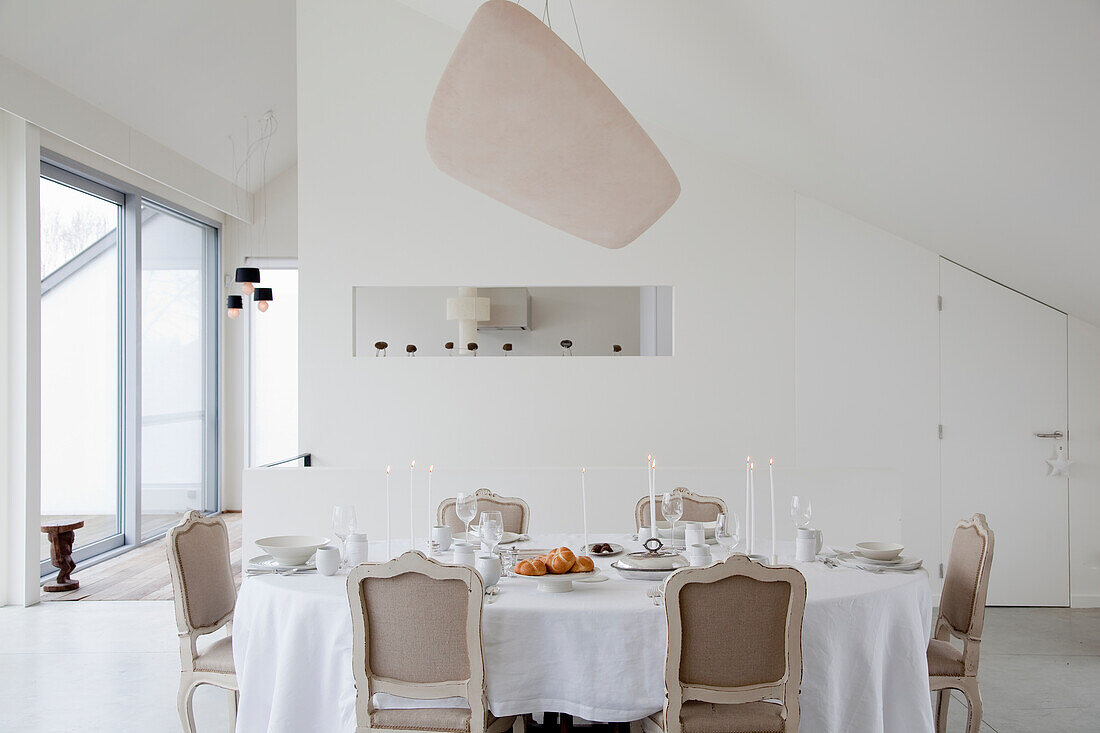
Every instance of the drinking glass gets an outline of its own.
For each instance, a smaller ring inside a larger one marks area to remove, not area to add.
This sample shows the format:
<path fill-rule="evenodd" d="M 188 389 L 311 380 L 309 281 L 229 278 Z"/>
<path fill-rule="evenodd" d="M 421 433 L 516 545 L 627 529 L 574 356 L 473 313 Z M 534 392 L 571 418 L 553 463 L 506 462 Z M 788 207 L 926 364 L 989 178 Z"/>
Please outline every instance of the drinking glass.
<path fill-rule="evenodd" d="M 671 522 L 671 530 L 670 537 L 671 541 L 675 542 L 675 524 L 683 515 L 684 508 L 683 503 L 683 497 L 679 494 L 674 494 L 670 492 L 666 492 L 662 498 L 662 514 L 667 522 Z"/>
<path fill-rule="evenodd" d="M 474 519 L 477 514 L 477 500 L 474 493 L 458 493 L 455 508 L 458 518 L 465 523 L 466 533 L 466 542 L 470 542 L 470 522 Z"/>
<path fill-rule="evenodd" d="M 790 511 L 790 515 L 796 527 L 800 529 L 808 527 L 810 523 L 812 515 L 812 507 L 811 502 L 807 497 L 793 496 L 791 500 Z"/>
<path fill-rule="evenodd" d="M 490 554 L 495 554 L 497 546 L 503 537 L 504 532 L 503 519 L 500 511 L 486 511 L 481 513 L 479 534 L 481 541 L 488 545 L 490 549 Z"/>
<path fill-rule="evenodd" d="M 346 540 L 349 535 L 357 529 L 357 520 L 354 506 L 350 505 L 337 505 L 333 507 L 332 518 L 332 525 L 334 533 L 340 541 L 341 558 L 345 560 L 346 554 Z"/>
<path fill-rule="evenodd" d="M 726 551 L 727 557 L 733 554 L 734 549 L 738 544 L 740 540 L 740 524 L 738 515 L 734 512 L 729 514 L 720 513 L 717 518 L 715 537 L 718 544 Z"/>

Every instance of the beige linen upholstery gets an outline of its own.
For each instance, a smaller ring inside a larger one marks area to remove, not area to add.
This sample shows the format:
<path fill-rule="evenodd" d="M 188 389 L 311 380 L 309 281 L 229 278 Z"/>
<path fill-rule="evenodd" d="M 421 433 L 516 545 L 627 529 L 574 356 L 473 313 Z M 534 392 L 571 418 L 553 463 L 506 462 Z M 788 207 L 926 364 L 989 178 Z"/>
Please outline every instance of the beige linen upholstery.
<path fill-rule="evenodd" d="M 726 562 L 705 568 L 684 568 L 672 574 L 666 582 L 665 599 L 668 633 L 665 671 L 666 703 L 664 710 L 641 722 L 646 733 L 796 733 L 800 716 L 798 697 L 802 674 L 801 631 L 806 599 L 806 579 L 794 568 L 765 566 L 742 555 L 732 555 Z"/>
<path fill-rule="evenodd" d="M 177 698 L 177 707 L 183 729 L 189 733 L 195 733 L 192 699 L 195 689 L 202 684 L 210 684 L 233 692 L 230 702 L 231 728 L 235 726 L 238 689 L 233 663 L 231 630 L 232 616 L 236 600 L 236 589 L 231 565 L 228 532 L 220 516 L 206 517 L 196 511 L 189 511 L 177 526 L 170 529 L 166 538 L 166 549 L 174 597 L 175 612 L 180 643 L 181 677 Z M 199 652 L 197 638 L 223 628 L 227 629 L 227 636 L 216 640 Z"/>
<path fill-rule="evenodd" d="M 530 508 L 522 498 L 500 496 L 486 488 L 480 488 L 476 492 L 478 512 L 471 524 L 478 524 L 482 511 L 500 511 L 504 522 L 504 530 L 518 534 L 527 534 L 530 518 Z M 437 525 L 450 527 L 453 533 L 465 532 L 465 523 L 459 519 L 455 510 L 456 496 L 442 500 L 437 509 Z"/>
<path fill-rule="evenodd" d="M 481 619 L 484 584 L 475 570 L 465 566 L 444 565 L 417 552 L 409 552 L 384 564 L 361 564 L 348 575 L 347 587 L 353 630 L 352 665 L 356 688 L 356 733 L 366 733 L 372 730 L 439 731 L 450 733 L 499 733 L 514 726 L 522 733 L 523 718 L 495 718 L 487 709 L 481 631 Z M 378 692 L 419 700 L 462 697 L 470 704 L 465 708 L 415 708 L 402 710 L 373 708 L 373 696 Z"/>
<path fill-rule="evenodd" d="M 697 494 L 684 487 L 676 487 L 671 493 L 683 496 L 684 512 L 679 521 L 713 522 L 717 520 L 718 514 L 722 513 L 729 514 L 725 501 L 720 498 Z M 649 526 L 649 499 L 648 494 L 637 501 L 635 511 L 636 530 L 640 530 L 644 526 Z M 663 494 L 656 494 L 656 514 L 658 523 L 664 521 L 662 513 Z"/>
<path fill-rule="evenodd" d="M 956 526 L 941 597 L 939 614 L 927 652 L 931 691 L 938 693 L 936 726 L 938 733 L 945 733 L 951 689 L 958 689 L 965 695 L 968 705 L 968 733 L 978 733 L 982 720 L 982 702 L 977 680 L 980 642 L 983 628 L 990 569 L 993 555 L 994 535 L 983 514 L 976 514 Z M 961 650 L 951 644 L 952 637 L 962 640 Z"/>

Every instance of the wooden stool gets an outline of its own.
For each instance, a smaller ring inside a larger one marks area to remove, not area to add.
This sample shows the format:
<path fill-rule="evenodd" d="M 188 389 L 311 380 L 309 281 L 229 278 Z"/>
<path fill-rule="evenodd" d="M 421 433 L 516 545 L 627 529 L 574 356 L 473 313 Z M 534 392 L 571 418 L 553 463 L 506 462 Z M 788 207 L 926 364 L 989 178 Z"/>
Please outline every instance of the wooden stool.
<path fill-rule="evenodd" d="M 47 535 L 51 543 L 50 559 L 52 564 L 60 570 L 54 582 L 49 583 L 44 586 L 44 590 L 48 592 L 61 592 L 74 590 L 79 588 L 79 580 L 69 578 L 76 566 L 71 556 L 75 538 L 75 530 L 84 527 L 84 520 L 72 521 L 61 520 L 48 522 L 41 525 L 41 531 Z"/>

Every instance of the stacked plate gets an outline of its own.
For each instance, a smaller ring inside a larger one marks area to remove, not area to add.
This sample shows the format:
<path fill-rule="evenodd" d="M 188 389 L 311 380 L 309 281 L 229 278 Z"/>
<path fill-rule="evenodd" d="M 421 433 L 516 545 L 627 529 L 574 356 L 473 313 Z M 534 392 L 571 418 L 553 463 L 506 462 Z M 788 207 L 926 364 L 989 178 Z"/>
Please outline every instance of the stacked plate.
<path fill-rule="evenodd" d="M 852 552 L 841 552 L 837 554 L 837 561 L 847 566 L 854 567 L 873 572 L 884 572 L 888 571 L 901 572 L 916 570 L 922 566 L 922 562 L 919 558 L 902 555 L 903 546 L 899 545 L 877 542 L 858 543 Z"/>

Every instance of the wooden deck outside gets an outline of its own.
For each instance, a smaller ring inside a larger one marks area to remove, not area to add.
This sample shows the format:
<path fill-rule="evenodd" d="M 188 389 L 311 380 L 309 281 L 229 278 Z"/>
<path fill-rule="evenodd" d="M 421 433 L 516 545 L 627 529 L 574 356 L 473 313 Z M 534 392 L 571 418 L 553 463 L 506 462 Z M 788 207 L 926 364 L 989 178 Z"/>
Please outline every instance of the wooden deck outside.
<path fill-rule="evenodd" d="M 171 600 L 173 595 L 163 539 L 159 539 L 83 570 L 79 564 L 72 577 L 81 581 L 81 587 L 73 591 L 58 593 L 41 593 L 42 601 L 115 600 Z M 239 589 L 241 578 L 242 525 L 240 513 L 225 513 L 221 515 L 227 526 L 230 540 L 232 565 L 236 582 Z"/>

